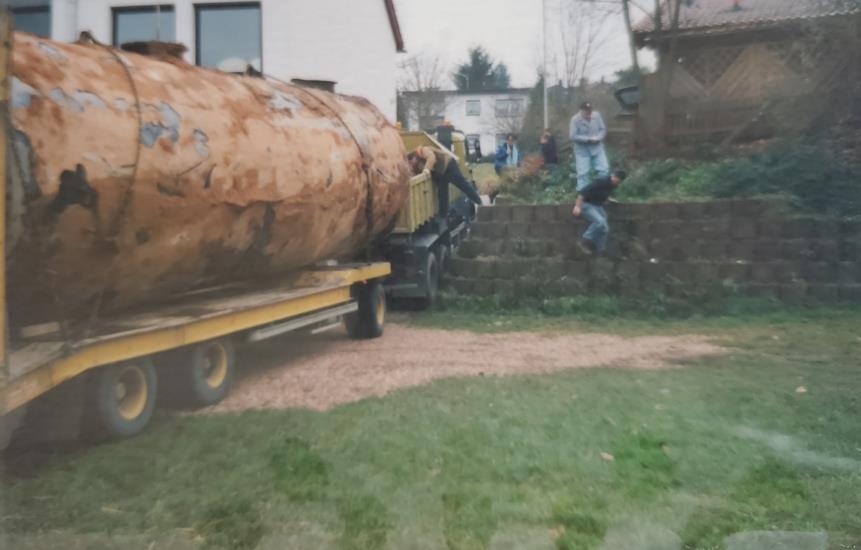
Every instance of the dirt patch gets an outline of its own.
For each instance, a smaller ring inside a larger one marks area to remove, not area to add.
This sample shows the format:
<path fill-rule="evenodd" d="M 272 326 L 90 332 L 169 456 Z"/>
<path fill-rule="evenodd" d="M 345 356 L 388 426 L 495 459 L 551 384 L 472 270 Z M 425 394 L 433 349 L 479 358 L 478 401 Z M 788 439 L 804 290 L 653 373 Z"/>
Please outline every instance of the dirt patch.
<path fill-rule="evenodd" d="M 614 366 L 642 369 L 657 369 L 678 366 L 676 361 L 725 352 L 703 335 L 626 337 L 600 334 L 551 334 L 529 333 L 485 334 L 417 328 L 399 325 L 388 325 L 383 338 L 367 341 L 352 341 L 340 332 L 275 340 L 252 347 L 238 357 L 242 367 L 236 384 L 227 399 L 206 412 L 227 412 L 255 409 L 299 407 L 320 410 L 374 396 L 381 396 L 397 389 L 421 385 L 440 378 L 463 376 L 500 375 L 553 372 L 565 369 Z"/>

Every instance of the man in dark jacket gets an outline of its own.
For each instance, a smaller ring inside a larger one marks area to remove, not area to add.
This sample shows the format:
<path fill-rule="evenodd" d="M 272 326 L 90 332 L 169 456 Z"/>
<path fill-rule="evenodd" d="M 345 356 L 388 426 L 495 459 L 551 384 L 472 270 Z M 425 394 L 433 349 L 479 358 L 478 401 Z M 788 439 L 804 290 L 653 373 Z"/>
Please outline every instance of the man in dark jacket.
<path fill-rule="evenodd" d="M 627 174 L 621 170 L 616 170 L 611 176 L 598 178 L 579 192 L 573 212 L 573 216 L 585 218 L 590 223 L 578 244 L 581 250 L 590 254 L 596 254 L 605 251 L 609 231 L 609 227 L 604 205 L 618 186 L 625 178 Z"/>
<path fill-rule="evenodd" d="M 473 202 L 478 205 L 482 203 L 480 195 L 472 183 L 464 177 L 459 167 L 457 158 L 449 152 L 425 146 L 420 146 L 415 151 L 408 154 L 408 161 L 414 174 L 426 173 L 431 175 L 434 182 L 438 187 L 440 213 L 446 215 L 449 209 L 449 184 L 453 184 L 459 189 Z"/>

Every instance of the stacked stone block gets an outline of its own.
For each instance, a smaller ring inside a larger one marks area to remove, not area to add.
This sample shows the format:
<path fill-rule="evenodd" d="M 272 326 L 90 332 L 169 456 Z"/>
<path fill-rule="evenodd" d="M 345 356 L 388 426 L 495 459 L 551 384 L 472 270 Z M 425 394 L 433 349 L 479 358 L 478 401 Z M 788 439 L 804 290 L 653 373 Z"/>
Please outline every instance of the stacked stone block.
<path fill-rule="evenodd" d="M 597 259 L 582 253 L 575 243 L 587 224 L 571 216 L 572 205 L 512 205 L 481 208 L 470 238 L 464 242 L 453 262 L 451 284 L 459 293 L 483 295 L 500 294 L 545 297 L 591 292 L 634 296 L 647 293 L 689 293 L 720 289 L 756 295 L 768 295 L 788 300 L 861 301 L 861 222 L 798 216 L 780 201 L 752 200 L 732 200 L 691 203 L 622 204 L 607 206 L 611 229 L 609 251 Z"/>

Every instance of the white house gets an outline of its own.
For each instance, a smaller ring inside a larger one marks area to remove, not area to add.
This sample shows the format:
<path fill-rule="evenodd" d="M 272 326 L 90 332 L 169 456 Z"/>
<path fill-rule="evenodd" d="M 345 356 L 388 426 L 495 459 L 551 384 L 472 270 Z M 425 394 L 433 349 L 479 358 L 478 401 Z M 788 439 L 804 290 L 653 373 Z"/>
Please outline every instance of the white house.
<path fill-rule="evenodd" d="M 64 41 L 74 41 L 82 31 L 89 31 L 97 40 L 116 45 L 132 41 L 155 40 L 178 42 L 187 46 L 186 61 L 229 71 L 243 70 L 248 65 L 283 80 L 299 79 L 335 82 L 336 92 L 366 97 L 393 121 L 396 114 L 396 54 L 405 50 L 393 0 L 262 0 L 254 2 L 231 0 L 164 0 L 159 4 L 144 0 L 1 0 L 11 7 L 16 28 Z"/>
<path fill-rule="evenodd" d="M 429 119 L 444 119 L 466 135 L 472 152 L 476 142 L 480 142 L 482 155 L 492 155 L 496 147 L 505 140 L 507 133 L 520 133 L 529 104 L 530 88 L 512 88 L 495 91 L 469 92 L 452 91 L 439 92 L 403 92 L 401 105 L 405 112 L 401 116 L 410 130 L 427 129 L 423 127 L 429 124 Z M 427 111 L 419 117 L 419 110 Z"/>

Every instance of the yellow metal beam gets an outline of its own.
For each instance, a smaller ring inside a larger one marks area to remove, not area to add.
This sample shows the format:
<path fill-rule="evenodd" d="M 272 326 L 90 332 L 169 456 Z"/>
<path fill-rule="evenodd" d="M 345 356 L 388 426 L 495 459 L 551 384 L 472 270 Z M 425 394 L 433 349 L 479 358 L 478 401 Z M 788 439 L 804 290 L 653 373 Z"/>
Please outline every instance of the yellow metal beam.
<path fill-rule="evenodd" d="M 318 272 L 312 271 L 304 273 L 298 280 L 339 278 L 343 285 L 296 298 L 187 323 L 178 327 L 159 329 L 109 340 L 86 346 L 63 358 L 54 361 L 14 380 L 0 388 L 0 414 L 5 414 L 28 402 L 56 386 L 93 368 L 209 340 L 270 323 L 287 319 L 345 303 L 351 299 L 350 288 L 353 283 L 366 281 L 386 276 L 390 273 L 390 266 L 385 262 L 355 268 Z"/>

